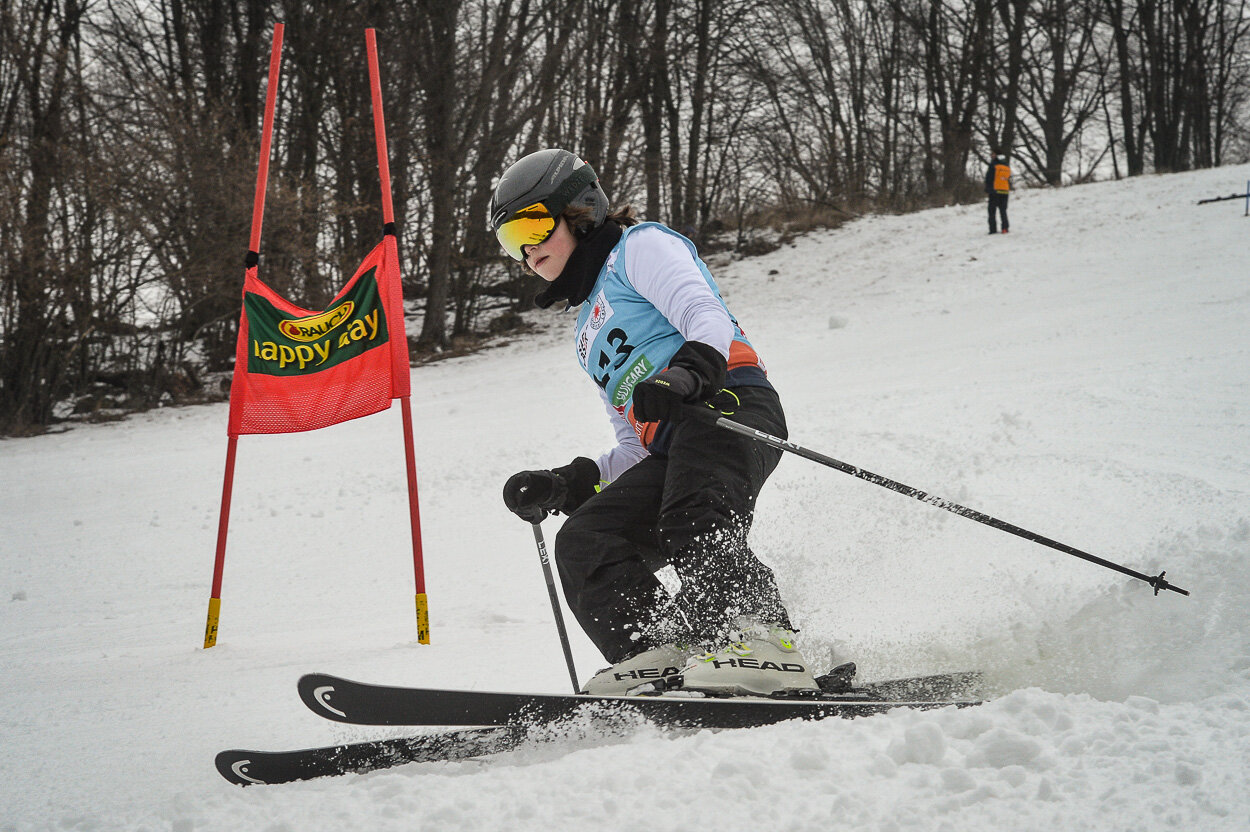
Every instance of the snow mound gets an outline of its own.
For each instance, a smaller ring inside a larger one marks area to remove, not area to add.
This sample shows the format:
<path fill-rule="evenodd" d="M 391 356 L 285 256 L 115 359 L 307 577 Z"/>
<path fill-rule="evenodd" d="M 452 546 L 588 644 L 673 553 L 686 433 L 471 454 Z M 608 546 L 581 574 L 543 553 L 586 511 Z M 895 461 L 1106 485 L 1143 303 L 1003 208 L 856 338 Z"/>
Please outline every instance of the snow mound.
<path fill-rule="evenodd" d="M 865 219 L 717 270 L 728 302 L 767 362 L 796 442 L 1151 575 L 1161 572 L 1193 595 L 1155 594 L 1145 584 L 789 455 L 762 494 L 751 544 L 775 570 L 808 655 L 819 665 L 854 659 L 865 679 L 980 668 L 993 699 L 977 707 L 711 733 L 568 726 L 570 738 L 488 760 L 430 764 L 280 787 L 237 789 L 216 776 L 212 756 L 223 747 L 292 748 L 403 734 L 402 730 L 329 725 L 299 706 L 295 679 L 314 669 L 369 681 L 438 687 L 562 691 L 569 685 L 530 531 L 504 510 L 498 492 L 509 473 L 595 454 L 612 440 L 596 395 L 573 359 L 571 338 L 550 334 L 413 370 L 413 403 L 433 644 L 417 646 L 399 414 L 392 412 L 310 434 L 241 439 L 218 647 L 200 650 L 216 532 L 227 419 L 224 405 L 168 410 L 0 445 L 0 659 L 4 682 L 1 830 L 266 830 L 625 829 L 705 821 L 725 829 L 1001 832 L 1006 829 L 1245 830 L 1250 801 L 1250 462 L 1243 449 L 1250 413 L 1250 293 L 1245 282 L 1248 220 L 1237 203 L 1193 204 L 1250 180 L 1249 166 L 1013 195 L 1011 235 L 986 236 L 982 205 Z M 604 664 L 581 632 L 570 633 L 582 679 Z"/>

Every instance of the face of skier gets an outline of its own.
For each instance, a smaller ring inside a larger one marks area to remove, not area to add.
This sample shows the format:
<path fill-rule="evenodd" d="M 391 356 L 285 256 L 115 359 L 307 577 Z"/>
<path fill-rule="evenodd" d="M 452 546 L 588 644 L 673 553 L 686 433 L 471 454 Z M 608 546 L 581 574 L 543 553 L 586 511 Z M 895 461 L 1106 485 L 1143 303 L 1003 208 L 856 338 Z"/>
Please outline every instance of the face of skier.
<path fill-rule="evenodd" d="M 562 217 L 553 232 L 542 242 L 536 245 L 522 246 L 525 261 L 531 270 L 548 282 L 556 280 L 564 269 L 570 255 L 576 247 L 577 242 L 567 222 Z"/>

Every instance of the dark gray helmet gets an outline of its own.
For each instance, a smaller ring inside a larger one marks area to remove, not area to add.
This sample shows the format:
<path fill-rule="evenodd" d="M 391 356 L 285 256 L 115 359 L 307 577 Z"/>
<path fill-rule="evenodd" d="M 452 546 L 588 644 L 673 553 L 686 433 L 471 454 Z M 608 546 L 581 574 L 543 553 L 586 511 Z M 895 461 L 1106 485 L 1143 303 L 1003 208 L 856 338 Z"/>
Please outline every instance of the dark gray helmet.
<path fill-rule="evenodd" d="M 520 159 L 507 168 L 497 183 L 490 206 L 490 227 L 498 236 L 502 227 L 524 209 L 542 210 L 555 219 L 569 205 L 584 205 L 592 210 L 593 222 L 596 227 L 603 223 L 608 213 L 608 199 L 591 166 L 569 151 L 553 148 L 538 151 Z M 520 252 L 501 237 L 501 243 L 511 256 L 521 260 Z"/>

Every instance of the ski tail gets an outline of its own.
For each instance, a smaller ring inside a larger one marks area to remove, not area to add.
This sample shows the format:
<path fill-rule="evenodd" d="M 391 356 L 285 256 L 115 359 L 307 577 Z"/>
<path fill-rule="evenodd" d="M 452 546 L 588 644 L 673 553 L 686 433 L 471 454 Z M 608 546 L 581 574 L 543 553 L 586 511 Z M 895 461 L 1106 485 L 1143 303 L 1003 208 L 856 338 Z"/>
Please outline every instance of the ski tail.
<path fill-rule="evenodd" d="M 983 674 L 977 671 L 961 672 L 887 680 L 862 684 L 857 688 L 871 697 L 889 700 L 922 700 L 926 699 L 959 700 L 976 699 L 983 682 Z"/>
<path fill-rule="evenodd" d="M 860 694 L 876 699 L 889 700 L 962 700 L 975 699 L 983 680 L 983 674 L 978 671 L 953 672 L 892 679 L 856 684 L 854 679 L 857 669 L 853 661 L 836 666 L 824 675 L 816 678 L 817 684 L 824 693 L 833 695 Z"/>

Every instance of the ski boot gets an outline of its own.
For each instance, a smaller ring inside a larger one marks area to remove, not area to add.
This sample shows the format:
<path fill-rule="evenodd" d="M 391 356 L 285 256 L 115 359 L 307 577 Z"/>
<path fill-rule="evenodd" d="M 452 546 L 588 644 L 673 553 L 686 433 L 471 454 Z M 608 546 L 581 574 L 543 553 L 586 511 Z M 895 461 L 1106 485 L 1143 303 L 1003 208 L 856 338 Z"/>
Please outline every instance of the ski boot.
<path fill-rule="evenodd" d="M 601 696 L 620 696 L 655 692 L 663 690 L 667 681 L 677 676 L 687 661 L 696 651 L 676 644 L 666 644 L 643 652 L 596 673 L 583 687 L 582 693 Z"/>
<path fill-rule="evenodd" d="M 816 693 L 820 691 L 807 661 L 795 645 L 793 632 L 779 625 L 740 620 L 738 631 L 730 635 L 728 645 L 693 656 L 682 668 L 680 682 L 681 689 L 701 691 L 713 695 L 749 695 L 762 696 L 806 692 Z"/>

